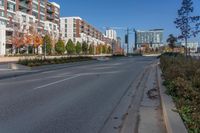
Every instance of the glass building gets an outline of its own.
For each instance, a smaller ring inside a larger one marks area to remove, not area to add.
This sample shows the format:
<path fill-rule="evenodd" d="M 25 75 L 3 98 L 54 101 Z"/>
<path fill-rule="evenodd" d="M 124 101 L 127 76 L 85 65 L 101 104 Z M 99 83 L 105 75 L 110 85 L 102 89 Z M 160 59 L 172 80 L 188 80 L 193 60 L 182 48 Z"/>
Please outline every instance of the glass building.
<path fill-rule="evenodd" d="M 153 29 L 155 30 L 143 31 L 137 30 L 135 33 L 135 46 L 136 48 L 140 48 L 143 45 L 147 45 L 145 44 L 149 45 L 150 48 L 157 48 L 161 46 L 162 44 L 163 46 L 163 31 L 165 30 L 161 29 Z"/>

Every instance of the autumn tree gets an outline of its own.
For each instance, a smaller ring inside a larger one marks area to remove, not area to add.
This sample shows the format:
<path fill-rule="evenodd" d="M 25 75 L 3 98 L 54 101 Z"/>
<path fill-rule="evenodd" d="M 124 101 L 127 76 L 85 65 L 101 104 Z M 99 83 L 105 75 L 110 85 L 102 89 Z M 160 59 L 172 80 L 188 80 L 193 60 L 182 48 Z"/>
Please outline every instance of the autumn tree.
<path fill-rule="evenodd" d="M 187 47 L 188 39 L 193 36 L 195 37 L 200 31 L 200 24 L 199 19 L 200 21 L 200 16 L 192 16 L 192 14 L 194 10 L 193 4 L 192 0 L 182 0 L 182 4 L 181 8 L 178 11 L 178 16 L 175 21 L 174 23 L 175 23 L 177 28 L 180 29 L 181 33 L 179 37 L 180 39 L 184 39 L 186 48 L 186 57 L 187 55 Z"/>
<path fill-rule="evenodd" d="M 63 55 L 65 51 L 65 45 L 63 41 L 62 40 L 58 40 L 58 41 L 55 45 L 55 50 L 58 54 Z"/>
<path fill-rule="evenodd" d="M 68 54 L 74 54 L 76 51 L 76 49 L 74 44 L 71 39 L 69 39 L 66 45 L 66 49 Z"/>

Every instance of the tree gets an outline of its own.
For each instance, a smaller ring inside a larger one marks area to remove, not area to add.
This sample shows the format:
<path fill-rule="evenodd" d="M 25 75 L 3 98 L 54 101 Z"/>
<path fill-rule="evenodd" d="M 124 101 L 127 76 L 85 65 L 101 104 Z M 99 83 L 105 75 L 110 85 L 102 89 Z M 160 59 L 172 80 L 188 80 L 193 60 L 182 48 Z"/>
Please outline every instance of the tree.
<path fill-rule="evenodd" d="M 52 55 L 52 40 L 50 36 L 49 35 L 45 35 L 43 39 L 43 52 L 45 52 L 45 44 L 46 46 L 46 53 L 50 55 L 51 53 Z"/>
<path fill-rule="evenodd" d="M 172 34 L 170 34 L 167 40 L 167 42 L 170 48 L 173 50 L 176 44 L 177 40 L 177 38 Z"/>
<path fill-rule="evenodd" d="M 76 47 L 76 53 L 79 54 L 81 53 L 82 49 L 81 43 L 79 42 L 77 42 L 76 45 L 75 49 Z"/>
<path fill-rule="evenodd" d="M 192 36 L 196 37 L 195 36 L 200 32 L 199 26 L 200 28 L 200 21 L 199 23 L 200 17 L 200 16 L 191 16 L 191 13 L 193 13 L 194 9 L 192 0 L 182 0 L 182 6 L 178 11 L 178 16 L 175 21 L 174 23 L 175 23 L 177 28 L 180 29 L 181 33 L 182 34 L 178 37 L 181 39 L 184 39 L 185 43 L 186 51 L 185 49 L 186 55 L 187 57 L 187 45 L 188 39 Z"/>
<path fill-rule="evenodd" d="M 57 53 L 62 55 L 63 53 L 64 55 L 65 50 L 65 46 L 63 41 L 62 40 L 58 40 L 58 41 L 55 45 L 55 50 Z"/>
<path fill-rule="evenodd" d="M 89 47 L 89 54 L 92 55 L 94 54 L 94 45 L 92 43 Z"/>
<path fill-rule="evenodd" d="M 84 54 L 87 54 L 88 52 L 88 44 L 84 41 L 82 45 L 82 50 Z"/>
<path fill-rule="evenodd" d="M 112 49 L 111 46 L 108 46 L 107 51 L 108 54 L 111 54 L 112 53 Z"/>
<path fill-rule="evenodd" d="M 107 53 L 107 45 L 102 45 L 102 53 L 105 54 Z"/>
<path fill-rule="evenodd" d="M 76 51 L 75 45 L 74 44 L 70 38 L 67 43 L 66 48 L 68 54 L 74 54 Z"/>

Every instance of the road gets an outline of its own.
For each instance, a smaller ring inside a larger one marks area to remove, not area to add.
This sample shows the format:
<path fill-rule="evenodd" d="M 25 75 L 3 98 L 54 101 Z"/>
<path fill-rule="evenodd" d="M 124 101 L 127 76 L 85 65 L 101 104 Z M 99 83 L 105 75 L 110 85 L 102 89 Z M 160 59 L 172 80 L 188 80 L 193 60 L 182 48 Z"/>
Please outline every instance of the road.
<path fill-rule="evenodd" d="M 117 107 L 120 101 L 129 89 L 135 89 L 130 87 L 139 77 L 149 65 L 157 59 L 154 57 L 134 57 L 132 58 L 121 58 L 89 64 L 55 70 L 47 71 L 40 73 L 17 77 L 8 79 L 0 80 L 0 132 L 3 133 L 100 133 L 106 125 L 109 118 Z"/>

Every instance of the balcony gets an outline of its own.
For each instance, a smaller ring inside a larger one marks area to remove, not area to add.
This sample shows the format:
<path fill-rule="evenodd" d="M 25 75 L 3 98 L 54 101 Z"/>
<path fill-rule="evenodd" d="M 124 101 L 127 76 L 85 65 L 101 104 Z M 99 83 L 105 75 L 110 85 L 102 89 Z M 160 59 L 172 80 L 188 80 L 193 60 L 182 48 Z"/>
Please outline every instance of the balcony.
<path fill-rule="evenodd" d="M 54 17 L 51 15 L 47 15 L 47 19 L 52 20 L 54 20 Z"/>
<path fill-rule="evenodd" d="M 27 3 L 21 2 L 19 4 L 19 8 L 22 9 L 26 9 L 28 11 L 31 9 L 29 5 Z"/>
<path fill-rule="evenodd" d="M 53 9 L 51 7 L 47 7 L 47 12 L 51 14 L 54 13 Z"/>

